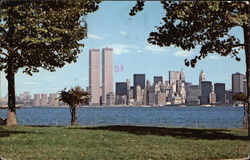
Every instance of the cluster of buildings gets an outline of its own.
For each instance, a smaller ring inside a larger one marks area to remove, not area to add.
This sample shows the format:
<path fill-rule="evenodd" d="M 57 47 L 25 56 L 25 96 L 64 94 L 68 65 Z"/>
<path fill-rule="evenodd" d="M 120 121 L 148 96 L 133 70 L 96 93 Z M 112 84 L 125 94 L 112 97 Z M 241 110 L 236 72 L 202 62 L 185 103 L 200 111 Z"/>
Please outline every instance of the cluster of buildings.
<path fill-rule="evenodd" d="M 238 73 L 232 74 L 232 90 L 226 90 L 226 86 L 225 83 L 213 83 L 205 79 L 205 73 L 201 70 L 199 77 L 199 83 L 197 86 L 185 81 L 185 76 L 183 71 L 169 71 L 169 77 L 168 81 L 164 81 L 162 76 L 154 76 L 154 80 L 153 83 L 145 79 L 145 74 L 133 74 L 133 86 L 131 86 L 129 80 L 126 80 L 126 82 L 116 82 L 116 90 L 115 105 L 138 105 L 136 106 L 144 105 L 154 106 L 175 105 L 233 105 L 234 103 L 232 97 L 233 94 L 238 93 L 242 93 L 247 94 L 247 87 L 245 75 Z"/>
<path fill-rule="evenodd" d="M 34 94 L 33 97 L 28 93 L 30 92 L 25 92 L 21 94 L 20 93 L 17 97 L 16 95 L 16 104 L 20 106 L 28 106 L 41 107 L 54 106 L 58 106 L 65 105 L 62 102 L 58 101 L 58 97 L 57 93 L 43 94 Z M 7 105 L 8 101 L 8 99 L 6 95 L 3 99 L 2 97 L 1 103 L 4 105 Z"/>
<path fill-rule="evenodd" d="M 199 84 L 197 85 L 185 81 L 185 76 L 183 71 L 169 71 L 169 79 L 164 81 L 163 76 L 153 76 L 153 83 L 146 79 L 146 74 L 133 74 L 133 85 L 128 78 L 125 82 L 115 82 L 115 93 L 113 90 L 113 76 L 112 53 L 112 48 L 104 48 L 100 51 L 99 49 L 91 49 L 89 52 L 89 91 L 91 95 L 90 100 L 90 105 L 102 105 L 106 106 L 115 105 L 123 105 L 140 106 L 144 105 L 153 106 L 176 105 L 234 105 L 232 95 L 236 93 L 243 93 L 247 94 L 246 79 L 245 75 L 238 73 L 232 74 L 232 90 L 226 90 L 225 83 L 216 83 L 214 84 L 210 81 L 206 81 L 205 74 L 202 70 L 199 76 Z"/>
<path fill-rule="evenodd" d="M 128 79 L 123 82 L 115 82 L 115 93 L 113 87 L 113 48 L 104 48 L 102 49 L 89 49 L 89 86 L 87 90 L 90 94 L 90 106 L 110 106 L 119 105 L 142 106 L 154 106 L 177 105 L 233 105 L 234 103 L 232 97 L 234 93 L 243 93 L 247 94 L 247 83 L 245 74 L 238 73 L 232 74 L 232 89 L 227 91 L 225 83 L 214 83 L 206 80 L 205 74 L 202 70 L 199 75 L 199 84 L 193 84 L 185 80 L 185 75 L 183 71 L 169 71 L 168 80 L 164 80 L 162 76 L 153 76 L 153 83 L 146 79 L 146 74 L 133 74 L 133 83 Z M 32 106 L 59 106 L 66 105 L 61 102 L 59 102 L 57 93 L 43 94 L 34 94 L 33 98 L 27 91 L 15 97 L 17 105 Z M 7 96 L 1 99 L 1 103 L 7 105 Z"/>

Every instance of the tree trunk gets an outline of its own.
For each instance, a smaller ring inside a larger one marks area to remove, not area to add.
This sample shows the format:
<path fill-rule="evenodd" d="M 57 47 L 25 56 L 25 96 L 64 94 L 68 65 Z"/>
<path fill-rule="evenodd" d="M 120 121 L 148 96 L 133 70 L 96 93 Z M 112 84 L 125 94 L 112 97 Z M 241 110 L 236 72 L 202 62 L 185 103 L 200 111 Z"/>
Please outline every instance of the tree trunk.
<path fill-rule="evenodd" d="M 247 26 L 244 26 L 243 29 L 244 33 L 245 47 L 246 66 L 246 71 L 247 87 L 247 105 L 246 109 L 247 115 L 248 119 L 247 117 L 248 129 L 248 138 L 250 141 L 250 127 L 249 123 L 250 119 L 250 111 L 249 113 L 250 109 L 250 19 L 249 17 Z M 248 15 L 250 15 L 250 3 L 248 6 Z"/>
<path fill-rule="evenodd" d="M 16 114 L 15 93 L 15 73 L 12 71 L 14 70 L 8 69 L 8 72 L 6 77 L 8 82 L 8 113 L 7 118 L 6 125 L 9 126 L 17 125 Z"/>
<path fill-rule="evenodd" d="M 71 125 L 75 125 L 77 121 L 77 113 L 76 106 L 70 106 L 71 120 Z"/>
<path fill-rule="evenodd" d="M 244 104 L 244 110 L 243 123 L 243 128 L 247 129 L 248 127 L 248 120 L 247 107 L 245 101 Z"/>

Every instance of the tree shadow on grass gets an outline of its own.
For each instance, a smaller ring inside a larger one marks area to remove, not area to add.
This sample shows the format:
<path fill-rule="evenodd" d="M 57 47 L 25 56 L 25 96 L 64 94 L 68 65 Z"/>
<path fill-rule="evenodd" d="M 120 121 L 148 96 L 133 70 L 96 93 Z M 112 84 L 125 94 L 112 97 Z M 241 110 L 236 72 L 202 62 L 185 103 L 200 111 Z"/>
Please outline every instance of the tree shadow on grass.
<path fill-rule="evenodd" d="M 12 135 L 23 134 L 44 134 L 40 132 L 33 132 L 27 131 L 13 130 L 7 130 L 0 127 L 0 138 L 8 137 Z"/>
<path fill-rule="evenodd" d="M 92 127 L 72 128 L 68 128 L 71 129 L 75 129 L 96 130 L 104 130 L 113 131 L 124 132 L 137 135 L 151 135 L 166 136 L 170 136 L 185 139 L 194 139 L 215 140 L 247 140 L 247 136 L 242 136 L 233 134 L 226 132 L 229 130 L 223 129 L 203 129 L 183 128 L 174 128 L 156 127 L 136 126 L 122 126 L 116 125 L 118 126 L 108 126 Z"/>

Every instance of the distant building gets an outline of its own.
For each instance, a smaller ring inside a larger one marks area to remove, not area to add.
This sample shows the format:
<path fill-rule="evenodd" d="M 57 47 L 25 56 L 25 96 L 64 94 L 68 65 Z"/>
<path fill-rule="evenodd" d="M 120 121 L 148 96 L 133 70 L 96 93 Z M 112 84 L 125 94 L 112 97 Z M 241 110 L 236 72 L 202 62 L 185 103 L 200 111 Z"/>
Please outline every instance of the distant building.
<path fill-rule="evenodd" d="M 143 101 L 143 94 L 144 90 L 143 88 L 142 90 L 140 85 L 137 85 L 136 88 L 135 97 L 135 101 L 137 104 L 135 105 L 142 105 Z"/>
<path fill-rule="evenodd" d="M 166 105 L 166 93 L 162 92 L 157 92 L 155 96 L 155 104 L 161 106 Z"/>
<path fill-rule="evenodd" d="M 113 49 L 111 48 L 103 48 L 102 51 L 102 104 L 106 105 L 106 95 L 112 93 L 113 93 L 113 57 L 112 59 L 113 55 L 112 56 Z"/>
<path fill-rule="evenodd" d="M 48 105 L 51 106 L 58 106 L 57 94 L 55 93 L 51 93 L 49 94 Z"/>
<path fill-rule="evenodd" d="M 201 105 L 208 104 L 209 104 L 209 95 L 212 91 L 212 82 L 208 81 L 202 81 L 201 84 L 201 100 L 200 98 Z"/>
<path fill-rule="evenodd" d="M 205 81 L 205 73 L 203 71 L 202 69 L 199 76 L 199 85 L 201 89 L 201 82 L 204 81 Z"/>
<path fill-rule="evenodd" d="M 100 89 L 100 50 L 98 49 L 92 49 L 90 50 L 89 51 L 89 83 L 90 101 L 90 105 L 100 105 L 100 98 L 101 94 Z"/>
<path fill-rule="evenodd" d="M 115 97 L 113 93 L 111 92 L 110 92 L 106 94 L 106 105 L 109 106 L 114 106 L 115 104 Z"/>
<path fill-rule="evenodd" d="M 130 88 L 131 90 L 130 84 L 130 80 L 128 79 L 126 80 L 127 86 L 127 100 L 126 104 L 129 105 L 130 99 L 134 97 L 132 95 L 131 97 Z"/>
<path fill-rule="evenodd" d="M 180 93 L 182 85 L 182 83 L 185 83 L 185 77 L 183 72 L 182 70 L 180 71 L 169 71 L 169 85 L 172 86 L 172 93 L 176 94 L 174 95 L 176 96 L 180 96 L 181 93 Z"/>
<path fill-rule="evenodd" d="M 247 94 L 247 82 L 246 78 L 243 82 L 243 92 L 246 96 Z"/>
<path fill-rule="evenodd" d="M 142 89 L 146 88 L 145 87 L 145 74 L 135 74 L 133 75 L 134 83 L 134 99 L 136 96 L 136 87 L 139 85 L 141 88 Z"/>
<path fill-rule="evenodd" d="M 126 98 L 128 93 L 126 92 L 128 92 L 127 87 L 127 82 L 117 82 L 116 85 L 116 104 L 120 105 L 120 104 L 124 105 L 127 104 L 127 98 Z"/>
<path fill-rule="evenodd" d="M 226 104 L 228 105 L 232 105 L 233 103 L 233 97 L 232 99 L 233 92 L 231 90 L 227 90 L 225 91 L 226 99 Z"/>
<path fill-rule="evenodd" d="M 147 80 L 146 85 L 146 87 L 144 91 L 144 103 L 142 104 L 146 105 L 149 105 L 149 90 L 151 86 L 150 82 L 151 81 Z"/>
<path fill-rule="evenodd" d="M 192 105 L 196 105 L 200 104 L 200 100 L 201 92 L 199 85 L 188 85 L 187 88 L 187 92 L 186 103 Z"/>
<path fill-rule="evenodd" d="M 175 105 L 179 104 L 183 104 L 182 98 L 178 96 L 174 96 L 173 98 L 172 96 L 172 100 L 171 104 Z"/>
<path fill-rule="evenodd" d="M 216 103 L 221 105 L 225 104 L 226 97 L 225 96 L 225 83 L 215 83 L 214 86 L 214 91 L 216 94 Z"/>
<path fill-rule="evenodd" d="M 159 83 L 157 82 L 163 83 L 163 77 L 161 76 L 154 76 L 154 84 Z"/>
<path fill-rule="evenodd" d="M 25 92 L 16 97 L 16 104 L 21 104 L 27 106 L 31 106 L 32 105 L 32 101 L 31 96 L 29 93 L 30 92 Z"/>
<path fill-rule="evenodd" d="M 116 99 L 115 102 L 116 105 L 126 105 L 127 103 L 127 96 L 123 95 L 123 96 L 118 95 L 114 98 Z"/>
<path fill-rule="evenodd" d="M 183 71 L 169 71 L 169 82 L 171 86 L 174 82 L 176 84 L 178 80 L 179 82 L 180 83 L 185 81 L 185 77 Z"/>
<path fill-rule="evenodd" d="M 41 106 L 47 106 L 48 104 L 48 98 L 47 94 L 41 94 Z"/>
<path fill-rule="evenodd" d="M 41 106 L 41 103 L 40 94 L 34 94 L 33 106 Z"/>
<path fill-rule="evenodd" d="M 116 95 L 123 96 L 123 95 L 127 95 L 127 82 L 117 82 L 116 85 Z"/>
<path fill-rule="evenodd" d="M 215 103 L 216 105 L 216 93 L 214 92 L 210 92 L 209 95 L 209 103 L 214 105 Z"/>
<path fill-rule="evenodd" d="M 149 99 L 149 104 L 150 106 L 154 106 L 155 104 L 155 96 L 156 92 L 155 94 L 155 89 L 152 85 L 149 89 L 148 95 Z"/>
<path fill-rule="evenodd" d="M 245 77 L 244 75 L 237 72 L 238 73 L 232 74 L 232 90 L 233 94 L 236 93 L 243 93 L 244 91 L 243 86 L 244 88 L 243 83 Z"/>

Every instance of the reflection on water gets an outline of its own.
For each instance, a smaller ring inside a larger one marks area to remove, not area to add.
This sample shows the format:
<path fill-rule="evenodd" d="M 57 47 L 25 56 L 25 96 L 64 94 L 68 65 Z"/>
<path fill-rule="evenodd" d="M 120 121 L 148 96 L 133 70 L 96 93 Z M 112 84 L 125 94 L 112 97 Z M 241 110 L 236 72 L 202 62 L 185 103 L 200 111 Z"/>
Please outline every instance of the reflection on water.
<path fill-rule="evenodd" d="M 243 107 L 157 107 L 152 108 L 140 107 L 87 107 L 85 108 L 79 108 L 78 117 L 78 124 L 85 126 L 92 126 L 115 125 L 129 125 L 152 126 L 160 126 L 193 127 L 216 128 L 238 128 L 242 127 Z M 70 116 L 68 108 L 57 108 L 42 107 L 38 108 L 23 108 L 17 110 L 17 117 L 19 125 L 40 125 L 61 126 L 65 126 L 70 125 Z M 0 117 L 6 117 L 6 110 L 0 110 Z"/>

